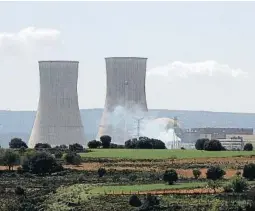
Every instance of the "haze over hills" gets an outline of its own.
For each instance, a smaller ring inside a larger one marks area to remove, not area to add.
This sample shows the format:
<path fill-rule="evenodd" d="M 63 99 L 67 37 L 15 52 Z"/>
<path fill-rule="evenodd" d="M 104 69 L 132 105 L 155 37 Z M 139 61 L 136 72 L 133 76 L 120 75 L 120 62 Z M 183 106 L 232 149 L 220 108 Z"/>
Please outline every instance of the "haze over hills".
<path fill-rule="evenodd" d="M 244 127 L 255 128 L 255 113 L 237 113 L 219 112 L 197 111 L 170 110 L 154 109 L 149 109 L 149 116 L 157 118 L 164 117 L 175 118 L 173 117 L 177 116 L 182 128 L 201 127 Z M 28 141 L 33 124 L 36 113 L 35 111 L 6 111 L 2 110 L 0 113 L 0 145 L 4 147 L 8 146 L 10 139 L 14 137 L 18 137 L 22 138 L 26 143 Z M 103 109 L 81 109 L 81 115 L 87 140 L 91 140 L 95 138 L 97 134 L 100 121 Z"/>

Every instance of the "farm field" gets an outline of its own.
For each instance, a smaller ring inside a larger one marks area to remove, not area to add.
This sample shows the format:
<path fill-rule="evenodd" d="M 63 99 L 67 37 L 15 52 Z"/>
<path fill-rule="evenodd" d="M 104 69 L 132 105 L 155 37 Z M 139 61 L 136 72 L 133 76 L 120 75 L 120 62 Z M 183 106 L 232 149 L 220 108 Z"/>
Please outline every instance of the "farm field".
<path fill-rule="evenodd" d="M 205 182 L 193 182 L 189 183 L 187 182 L 185 183 L 178 183 L 174 185 L 160 184 L 154 184 L 134 185 L 121 185 L 115 186 L 117 185 L 100 186 L 102 187 L 99 186 L 91 190 L 91 193 L 96 193 L 101 194 L 105 192 L 108 193 L 114 192 L 115 193 L 120 193 L 124 192 L 125 193 L 141 191 L 141 192 L 146 191 L 166 190 L 171 189 L 191 189 L 196 188 L 205 187 L 207 183 Z"/>
<path fill-rule="evenodd" d="M 28 172 L 21 172 L 22 165 L 17 165 L 13 166 L 13 171 L 8 171 L 8 166 L 0 165 L 0 196 L 1 211 L 15 210 L 10 206 L 27 206 L 26 209 L 18 209 L 26 211 L 37 211 L 41 210 L 50 211 L 96 211 L 100 210 L 109 211 L 115 210 L 116 211 L 146 211 L 149 209 L 136 209 L 129 203 L 130 197 L 137 196 L 142 203 L 146 206 L 146 201 L 150 196 L 155 197 L 160 201 L 160 205 L 155 202 L 153 210 L 158 211 L 164 210 L 185 211 L 195 210 L 200 211 L 213 211 L 217 210 L 232 211 L 241 211 L 237 207 L 242 207 L 243 211 L 251 211 L 243 209 L 246 204 L 252 204 L 253 200 L 249 198 L 249 193 L 247 189 L 242 193 L 234 193 L 232 188 L 230 193 L 225 191 L 225 186 L 229 186 L 234 177 L 242 177 L 245 164 L 255 163 L 255 155 L 254 151 L 230 151 L 214 152 L 190 150 L 149 150 L 109 149 L 94 149 L 88 152 L 79 153 L 82 157 L 79 163 L 68 163 L 65 157 L 65 152 L 55 160 L 64 167 L 61 171 L 43 175 L 39 175 Z M 226 172 L 219 178 L 215 184 L 211 180 L 207 178 L 207 171 L 212 167 L 218 167 Z M 164 178 L 165 172 L 170 169 L 176 172 L 178 176 L 177 180 L 170 186 Z M 17 195 L 16 191 L 17 186 L 23 188 L 26 194 L 22 196 Z M 249 191 L 255 187 L 255 182 L 246 180 Z M 193 171 L 195 169 L 200 172 L 199 177 L 195 177 Z M 25 154 L 19 154 L 20 158 L 24 159 Z M 101 176 L 99 172 L 100 169 L 105 171 Z M 5 190 L 1 190 L 2 186 Z"/>
<path fill-rule="evenodd" d="M 175 157 L 179 159 L 192 158 L 199 158 L 222 157 L 227 157 L 244 156 L 248 156 L 255 155 L 254 151 L 222 151 L 218 152 L 198 150 L 170 150 L 164 149 L 160 150 L 154 149 L 93 149 L 91 152 L 87 153 L 81 153 L 80 155 L 84 158 L 108 158 L 131 159 L 135 160 L 140 159 L 168 159 L 172 157 Z"/>

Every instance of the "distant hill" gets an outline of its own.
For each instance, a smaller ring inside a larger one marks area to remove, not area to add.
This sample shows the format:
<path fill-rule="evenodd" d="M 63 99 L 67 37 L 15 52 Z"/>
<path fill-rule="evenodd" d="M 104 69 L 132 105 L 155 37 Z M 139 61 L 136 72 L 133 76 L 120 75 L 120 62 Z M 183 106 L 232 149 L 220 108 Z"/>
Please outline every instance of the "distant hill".
<path fill-rule="evenodd" d="M 173 118 L 173 117 L 177 116 L 182 128 L 201 127 L 246 127 L 255 128 L 255 114 L 251 113 L 235 113 L 219 112 L 197 111 L 168 110 L 155 109 L 149 110 L 149 115 L 156 118 L 165 117 Z M 33 124 L 36 112 L 32 111 L 5 111 L 1 110 L 0 113 L 0 146 L 7 146 L 11 138 L 16 137 L 21 137 L 24 141 L 28 141 Z M 82 109 L 81 112 L 82 120 L 84 125 L 85 135 L 88 140 L 94 139 L 97 133 L 103 109 Z"/>

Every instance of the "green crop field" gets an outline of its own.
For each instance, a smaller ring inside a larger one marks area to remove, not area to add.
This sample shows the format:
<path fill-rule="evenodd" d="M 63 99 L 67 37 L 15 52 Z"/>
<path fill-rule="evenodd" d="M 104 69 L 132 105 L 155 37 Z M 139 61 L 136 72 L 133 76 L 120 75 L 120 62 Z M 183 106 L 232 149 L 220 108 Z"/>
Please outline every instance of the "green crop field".
<path fill-rule="evenodd" d="M 164 149 L 160 150 L 152 149 L 93 149 L 92 152 L 85 153 L 81 153 L 81 156 L 85 158 L 85 157 L 96 158 L 113 158 L 134 159 L 165 159 L 170 158 L 174 156 L 179 159 L 186 158 L 191 158 L 212 157 L 223 157 L 244 156 L 255 155 L 255 151 L 220 151 L 218 152 L 194 150 L 170 150 Z"/>
<path fill-rule="evenodd" d="M 134 185 L 110 186 L 101 186 L 93 188 L 91 191 L 92 194 L 96 194 L 105 193 L 103 192 L 109 193 L 114 191 L 114 193 L 119 193 L 123 192 L 126 193 L 132 191 L 130 192 L 145 191 L 161 190 L 176 189 L 190 189 L 202 187 L 205 187 L 207 183 L 205 182 L 193 182 L 191 183 L 178 183 L 173 185 L 161 184 L 148 184 L 138 185 Z"/>

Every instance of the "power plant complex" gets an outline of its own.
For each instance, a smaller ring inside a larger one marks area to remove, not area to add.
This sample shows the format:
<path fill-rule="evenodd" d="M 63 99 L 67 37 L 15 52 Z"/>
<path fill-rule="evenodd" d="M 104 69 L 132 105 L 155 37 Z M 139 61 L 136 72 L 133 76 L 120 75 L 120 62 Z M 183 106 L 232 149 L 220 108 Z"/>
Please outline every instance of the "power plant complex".
<path fill-rule="evenodd" d="M 104 111 L 102 116 L 101 123 L 99 127 L 98 138 L 103 135 L 107 135 L 111 136 L 114 143 L 123 144 L 127 140 L 134 137 L 134 126 L 136 119 L 143 118 L 146 114 L 148 110 L 147 106 L 145 88 L 146 70 L 146 66 L 147 58 L 131 57 L 112 57 L 110 58 L 105 58 L 106 65 L 106 69 L 107 83 L 105 104 Z"/>
<path fill-rule="evenodd" d="M 112 143 L 124 145 L 125 141 L 142 136 L 146 136 L 150 138 L 156 138 L 162 140 L 165 144 L 167 148 L 172 149 L 183 147 L 188 148 L 194 148 L 194 144 L 197 139 L 202 138 L 216 139 L 220 140 L 225 147 L 229 149 L 241 149 L 245 141 L 255 142 L 255 137 L 253 134 L 253 129 L 241 128 L 194 128 L 190 130 L 182 129 L 175 116 L 175 119 L 165 118 L 149 117 L 146 99 L 146 92 L 145 87 L 147 58 L 133 57 L 110 57 L 105 59 L 106 67 L 106 92 L 105 105 L 96 139 L 104 135 L 109 135 L 112 139 Z M 64 144 L 67 145 L 77 143 L 86 146 L 84 131 L 79 109 L 78 100 L 77 84 L 78 80 L 78 61 L 39 61 L 40 85 L 40 92 L 38 108 L 28 145 L 32 148 L 38 143 L 47 143 L 53 146 Z M 142 127 L 143 123 L 146 126 Z"/>
<path fill-rule="evenodd" d="M 85 146 L 85 141 L 84 130 L 81 119 L 78 102 L 77 84 L 78 76 L 78 68 L 79 62 L 75 61 L 39 61 L 40 85 L 40 94 L 38 108 L 31 135 L 29 141 L 29 147 L 34 147 L 36 143 L 48 143 L 52 145 L 69 144 L 78 143 Z"/>

